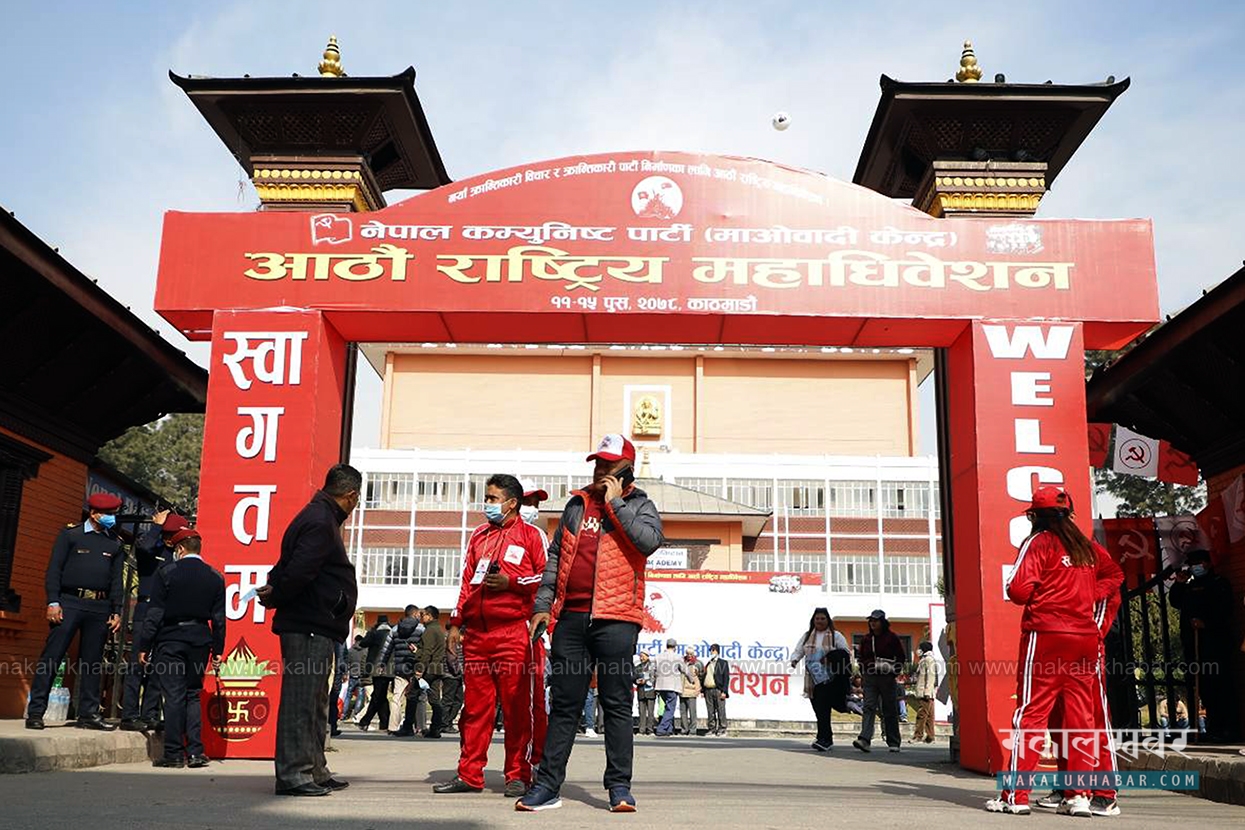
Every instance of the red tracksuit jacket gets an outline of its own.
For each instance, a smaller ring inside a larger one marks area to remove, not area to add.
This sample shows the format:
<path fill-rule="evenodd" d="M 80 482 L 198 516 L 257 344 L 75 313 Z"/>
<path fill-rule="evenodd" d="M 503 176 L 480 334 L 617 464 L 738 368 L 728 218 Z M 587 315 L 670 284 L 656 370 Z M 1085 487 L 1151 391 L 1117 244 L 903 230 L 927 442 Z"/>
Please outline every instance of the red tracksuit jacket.
<path fill-rule="evenodd" d="M 1112 593 L 1117 595 L 1124 576 L 1119 566 L 1105 549 L 1091 540 L 1096 561 L 1094 566 L 1074 566 L 1058 538 L 1048 531 L 1043 531 L 1028 538 L 1022 545 L 1014 568 L 1005 588 L 1010 601 L 1026 606 L 1021 625 L 1022 631 L 1054 632 L 1101 635 L 1100 626 L 1108 612 Z"/>
<path fill-rule="evenodd" d="M 545 568 L 546 554 L 539 530 L 516 517 L 505 525 L 482 524 L 473 531 L 468 543 L 458 602 L 450 618 L 450 624 L 458 626 L 466 624 L 476 630 L 485 631 L 528 620 L 532 613 L 532 605 Z M 501 572 L 509 576 L 510 586 L 504 591 L 486 591 L 483 584 L 471 584 L 480 562 L 487 558 L 492 563 L 500 564 Z"/>

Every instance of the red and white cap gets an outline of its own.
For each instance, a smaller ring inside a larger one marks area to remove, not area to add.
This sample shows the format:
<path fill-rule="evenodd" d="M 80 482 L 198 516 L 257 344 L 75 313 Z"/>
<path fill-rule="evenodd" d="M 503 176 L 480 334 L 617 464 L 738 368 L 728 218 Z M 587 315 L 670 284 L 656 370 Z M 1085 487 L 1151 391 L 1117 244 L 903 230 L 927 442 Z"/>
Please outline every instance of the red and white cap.
<path fill-rule="evenodd" d="M 1027 510 L 1050 509 L 1063 509 L 1071 511 L 1073 507 L 1072 499 L 1062 488 L 1048 485 L 1040 487 L 1034 492 L 1031 503 Z"/>
<path fill-rule="evenodd" d="M 547 491 L 538 487 L 530 480 L 522 479 L 520 481 L 524 498 L 536 496 L 539 501 L 543 501 L 549 498 Z"/>
<path fill-rule="evenodd" d="M 636 451 L 633 443 L 620 434 L 612 433 L 604 436 L 595 451 L 587 457 L 586 461 L 595 461 L 599 459 L 613 462 L 624 459 L 634 462 L 636 458 Z"/>

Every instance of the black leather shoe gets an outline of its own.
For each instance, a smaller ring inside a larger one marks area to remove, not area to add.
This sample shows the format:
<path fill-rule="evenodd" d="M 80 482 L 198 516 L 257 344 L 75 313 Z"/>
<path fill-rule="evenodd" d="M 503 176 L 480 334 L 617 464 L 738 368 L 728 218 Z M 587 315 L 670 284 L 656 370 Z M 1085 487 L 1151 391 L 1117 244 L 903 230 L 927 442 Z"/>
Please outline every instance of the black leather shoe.
<path fill-rule="evenodd" d="M 119 728 L 123 731 L 129 731 L 142 732 L 147 731 L 149 727 L 145 721 L 133 719 L 126 719 L 121 721 Z"/>
<path fill-rule="evenodd" d="M 426 730 L 420 733 L 423 738 L 430 739 L 441 739 L 441 733 L 439 732 L 434 733 L 429 730 Z"/>
<path fill-rule="evenodd" d="M 163 732 L 163 721 L 155 718 L 144 719 L 144 722 L 148 731 L 159 732 Z"/>
<path fill-rule="evenodd" d="M 476 793 L 482 792 L 482 788 L 473 787 L 468 784 L 459 777 L 456 777 L 450 781 L 437 784 L 433 786 L 433 792 L 439 794 Z"/>
<path fill-rule="evenodd" d="M 211 760 L 205 755 L 194 755 L 189 758 L 186 765 L 190 768 L 202 768 L 208 766 Z"/>
<path fill-rule="evenodd" d="M 334 791 L 344 789 L 350 786 L 348 781 L 332 777 L 323 782 L 319 782 L 319 786 L 327 788 Z"/>
<path fill-rule="evenodd" d="M 403 727 L 395 731 L 391 731 L 387 734 L 394 737 L 412 737 L 415 733 L 412 727 Z"/>
<path fill-rule="evenodd" d="M 76 723 L 77 728 L 87 729 L 99 731 L 112 731 L 116 729 L 116 725 L 108 723 L 101 716 L 97 715 L 95 717 L 79 719 Z"/>
<path fill-rule="evenodd" d="M 285 796 L 323 796 L 328 794 L 332 791 L 327 787 L 322 786 L 313 782 L 309 782 L 296 787 L 284 788 L 278 787 L 274 790 L 276 795 Z"/>
<path fill-rule="evenodd" d="M 180 757 L 176 758 L 160 758 L 152 762 L 152 767 L 163 768 L 182 768 L 187 764 L 183 758 Z"/>
<path fill-rule="evenodd" d="M 25 729 L 42 730 L 46 728 L 42 717 L 28 717 L 25 721 Z"/>

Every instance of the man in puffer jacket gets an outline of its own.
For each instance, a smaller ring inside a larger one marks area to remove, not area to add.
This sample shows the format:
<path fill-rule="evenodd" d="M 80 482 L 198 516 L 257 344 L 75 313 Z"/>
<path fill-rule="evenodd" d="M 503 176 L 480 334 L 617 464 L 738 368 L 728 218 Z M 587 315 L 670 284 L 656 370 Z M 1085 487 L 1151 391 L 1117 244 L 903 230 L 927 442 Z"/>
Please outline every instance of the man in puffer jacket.
<path fill-rule="evenodd" d="M 916 669 L 916 685 L 915 694 L 918 700 L 918 705 L 913 736 L 913 741 L 933 742 L 935 737 L 934 720 L 934 699 L 944 671 L 934 656 L 932 644 L 928 640 L 919 644 L 920 659 Z"/>
<path fill-rule="evenodd" d="M 604 715 L 606 770 L 604 781 L 612 812 L 635 812 L 631 787 L 634 745 L 632 727 L 633 660 L 644 613 L 646 558 L 663 545 L 662 523 L 657 507 L 634 483 L 635 446 L 621 434 L 609 434 L 587 460 L 595 464 L 592 484 L 571 495 L 549 547 L 547 561 L 531 620 L 534 634 L 553 621 L 551 690 L 553 699 L 544 754 L 533 790 L 515 804 L 519 812 L 558 808 L 568 761 L 593 668 L 598 668 L 598 693 Z"/>
<path fill-rule="evenodd" d="M 392 655 L 395 679 L 395 702 L 400 693 L 406 701 L 400 728 L 390 734 L 396 737 L 409 737 L 414 735 L 414 725 L 418 708 L 420 685 L 412 682 L 415 666 L 415 649 L 418 644 L 423 630 L 418 607 L 412 604 L 405 608 L 405 617 L 393 628 L 389 648 Z M 404 688 L 400 691 L 396 689 L 396 684 L 398 680 L 405 681 Z M 383 663 L 388 655 L 383 655 Z"/>

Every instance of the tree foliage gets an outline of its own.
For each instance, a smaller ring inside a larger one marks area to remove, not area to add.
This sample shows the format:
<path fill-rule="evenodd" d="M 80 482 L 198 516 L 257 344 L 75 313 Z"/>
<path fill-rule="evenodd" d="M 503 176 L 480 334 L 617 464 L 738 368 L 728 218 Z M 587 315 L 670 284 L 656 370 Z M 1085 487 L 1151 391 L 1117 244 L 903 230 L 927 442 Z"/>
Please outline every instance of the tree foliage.
<path fill-rule="evenodd" d="M 193 516 L 197 511 L 204 416 L 200 414 L 172 414 L 155 422 L 132 428 L 100 449 L 99 458 L 168 501 L 186 515 Z"/>

